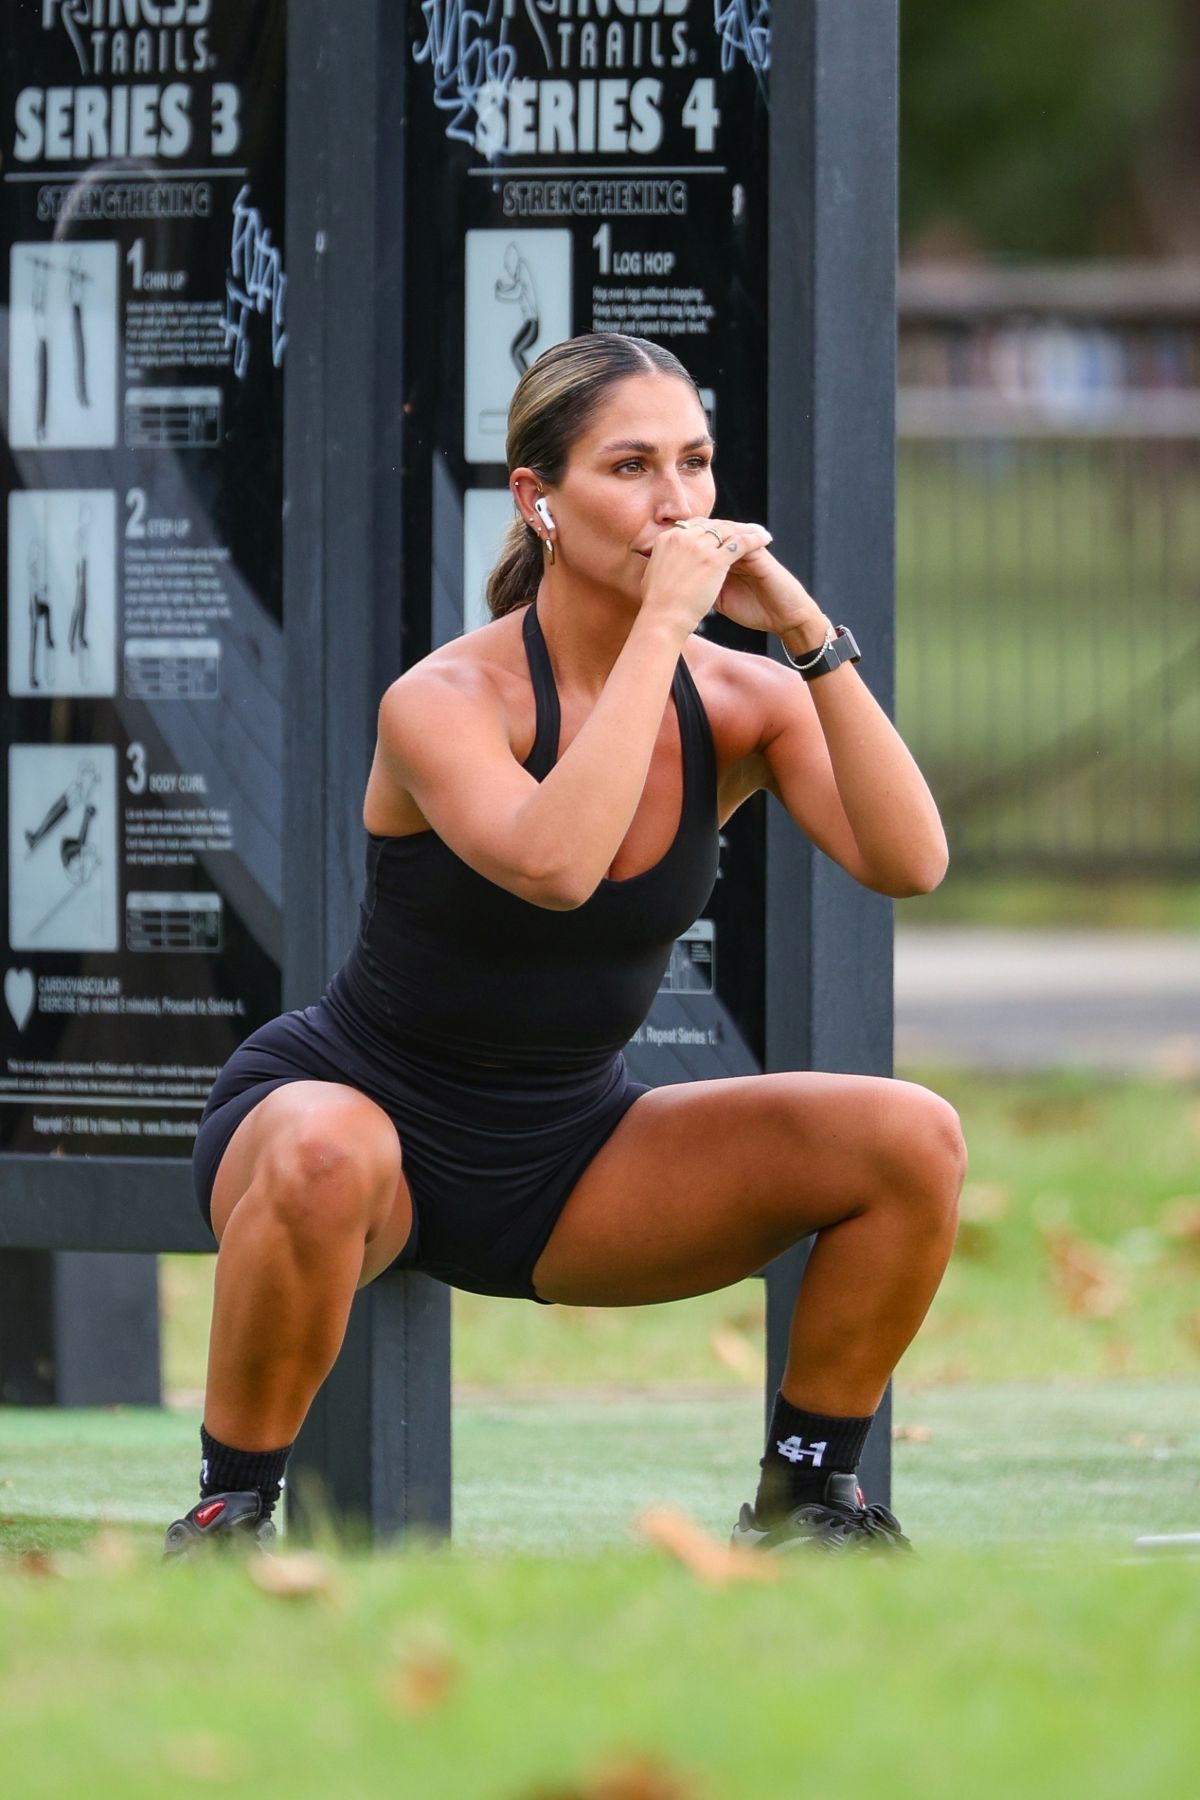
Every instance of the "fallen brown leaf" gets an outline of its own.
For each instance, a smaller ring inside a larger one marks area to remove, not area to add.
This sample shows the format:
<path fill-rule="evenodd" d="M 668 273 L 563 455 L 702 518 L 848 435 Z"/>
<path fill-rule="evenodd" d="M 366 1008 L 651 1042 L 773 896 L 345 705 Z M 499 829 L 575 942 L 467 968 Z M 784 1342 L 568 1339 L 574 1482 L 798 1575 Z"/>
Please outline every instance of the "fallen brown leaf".
<path fill-rule="evenodd" d="M 1151 1448 L 1152 1440 L 1146 1433 L 1136 1432 L 1125 1435 L 1122 1440 L 1124 1444 L 1137 1450 L 1145 1450 Z"/>
<path fill-rule="evenodd" d="M 16 1558 L 16 1567 L 21 1573 L 37 1578 L 49 1578 L 58 1573 L 53 1559 L 48 1553 L 41 1551 L 26 1551 Z"/>
<path fill-rule="evenodd" d="M 1200 1250 L 1200 1195 L 1182 1195 L 1175 1197 L 1166 1203 L 1161 1214 L 1160 1228 L 1164 1235 L 1176 1240 L 1190 1249 Z"/>
<path fill-rule="evenodd" d="M 777 1563 L 746 1546 L 724 1544 L 711 1536 L 694 1520 L 681 1510 L 665 1506 L 645 1510 L 633 1521 L 636 1531 L 656 1548 L 684 1565 L 695 1577 L 706 1585 L 719 1586 L 736 1580 L 770 1581 L 780 1574 Z"/>
<path fill-rule="evenodd" d="M 656 1760 L 639 1757 L 597 1772 L 584 1788 L 585 1800 L 689 1800 L 698 1792 L 694 1785 Z"/>
<path fill-rule="evenodd" d="M 933 1437 L 933 1432 L 929 1427 L 918 1424 L 893 1426 L 892 1437 L 894 1441 L 906 1441 L 920 1443 L 929 1443 Z"/>
<path fill-rule="evenodd" d="M 1074 1317 L 1096 1319 L 1113 1317 L 1129 1298 L 1128 1281 L 1109 1252 L 1061 1229 L 1043 1229 L 1042 1240 L 1050 1265 L 1051 1277 L 1065 1312 Z"/>
<path fill-rule="evenodd" d="M 328 1600 L 337 1599 L 338 1586 L 333 1568 L 327 1560 L 317 1552 L 301 1550 L 281 1553 L 273 1556 L 256 1556 L 247 1562 L 248 1573 L 254 1585 L 267 1594 L 286 1599 L 318 1597 Z"/>
<path fill-rule="evenodd" d="M 745 1335 L 730 1324 L 718 1324 L 710 1333 L 710 1346 L 718 1361 L 739 1376 L 757 1383 L 763 1379 L 763 1350 L 761 1346 L 756 1347 Z"/>
<path fill-rule="evenodd" d="M 409 1716 L 417 1716 L 432 1711 L 445 1704 L 460 1679 L 460 1667 L 456 1659 L 446 1651 L 429 1648 L 408 1655 L 387 1677 L 385 1685 L 386 1696 L 397 1709 Z"/>
<path fill-rule="evenodd" d="M 577 1782 L 551 1786 L 541 1785 L 524 1793 L 520 1800 L 698 1800 L 699 1790 L 692 1781 L 653 1758 L 638 1756 L 606 1766 Z"/>

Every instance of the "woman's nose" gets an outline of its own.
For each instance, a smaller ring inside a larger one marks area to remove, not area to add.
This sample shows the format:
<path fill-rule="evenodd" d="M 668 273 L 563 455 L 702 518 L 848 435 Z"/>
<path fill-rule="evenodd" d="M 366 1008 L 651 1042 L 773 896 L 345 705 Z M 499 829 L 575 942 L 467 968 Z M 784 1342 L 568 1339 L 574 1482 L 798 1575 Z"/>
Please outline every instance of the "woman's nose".
<path fill-rule="evenodd" d="M 655 517 L 659 522 L 668 523 L 689 517 L 692 509 L 681 478 L 676 475 L 665 478 L 656 497 Z"/>

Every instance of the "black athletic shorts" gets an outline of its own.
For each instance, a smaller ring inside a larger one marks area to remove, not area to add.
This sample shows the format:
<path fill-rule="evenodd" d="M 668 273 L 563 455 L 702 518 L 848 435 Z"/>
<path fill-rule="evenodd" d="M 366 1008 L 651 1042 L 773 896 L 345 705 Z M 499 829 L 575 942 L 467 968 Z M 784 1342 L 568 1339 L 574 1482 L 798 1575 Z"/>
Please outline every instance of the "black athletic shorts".
<path fill-rule="evenodd" d="M 336 984 L 317 1005 L 283 1015 L 256 1031 L 234 1052 L 214 1084 L 201 1120 L 193 1155 L 193 1174 L 200 1209 L 211 1230 L 211 1193 L 218 1165 L 240 1120 L 272 1089 L 296 1080 L 321 1080 L 351 1085 L 381 1106 L 396 1126 L 414 1211 L 413 1232 L 396 1262 L 466 1290 L 538 1300 L 531 1274 L 576 1181 L 646 1086 L 631 1079 L 619 1053 L 584 1072 L 566 1071 L 558 1075 L 483 1068 L 444 1067 L 385 1048 L 338 1004 Z"/>

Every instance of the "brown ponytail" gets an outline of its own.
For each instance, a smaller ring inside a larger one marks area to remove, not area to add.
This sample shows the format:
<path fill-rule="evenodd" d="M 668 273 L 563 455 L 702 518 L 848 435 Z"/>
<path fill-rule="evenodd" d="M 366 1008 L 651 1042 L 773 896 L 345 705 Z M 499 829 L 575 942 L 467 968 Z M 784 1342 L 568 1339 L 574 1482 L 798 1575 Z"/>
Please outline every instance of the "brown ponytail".
<path fill-rule="evenodd" d="M 531 601 L 536 593 L 541 575 L 544 554 L 539 537 L 521 518 L 517 518 L 507 527 L 499 558 L 491 571 L 486 584 L 486 599 L 493 618 L 499 618 Z"/>
<path fill-rule="evenodd" d="M 694 381 L 682 363 L 668 350 L 648 340 L 616 333 L 586 333 L 548 348 L 522 375 L 509 406 L 506 458 L 509 471 L 521 466 L 531 467 L 546 484 L 555 485 L 563 476 L 572 446 L 587 427 L 611 386 L 631 376 L 654 371 L 684 380 L 700 398 Z M 532 601 L 541 578 L 544 553 L 538 535 L 519 517 L 508 527 L 499 557 L 486 583 L 486 600 L 494 619 Z"/>

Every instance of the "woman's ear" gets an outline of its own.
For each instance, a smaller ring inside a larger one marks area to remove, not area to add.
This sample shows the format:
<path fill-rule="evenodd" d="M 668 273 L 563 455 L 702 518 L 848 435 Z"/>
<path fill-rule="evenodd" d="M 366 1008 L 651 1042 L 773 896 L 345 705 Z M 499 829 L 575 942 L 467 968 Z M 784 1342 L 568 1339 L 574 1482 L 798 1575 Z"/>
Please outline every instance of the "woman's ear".
<path fill-rule="evenodd" d="M 544 492 L 542 481 L 531 468 L 523 466 L 514 470 L 510 476 L 509 485 L 517 507 L 528 524 L 534 524 L 534 510 L 535 502 Z"/>

